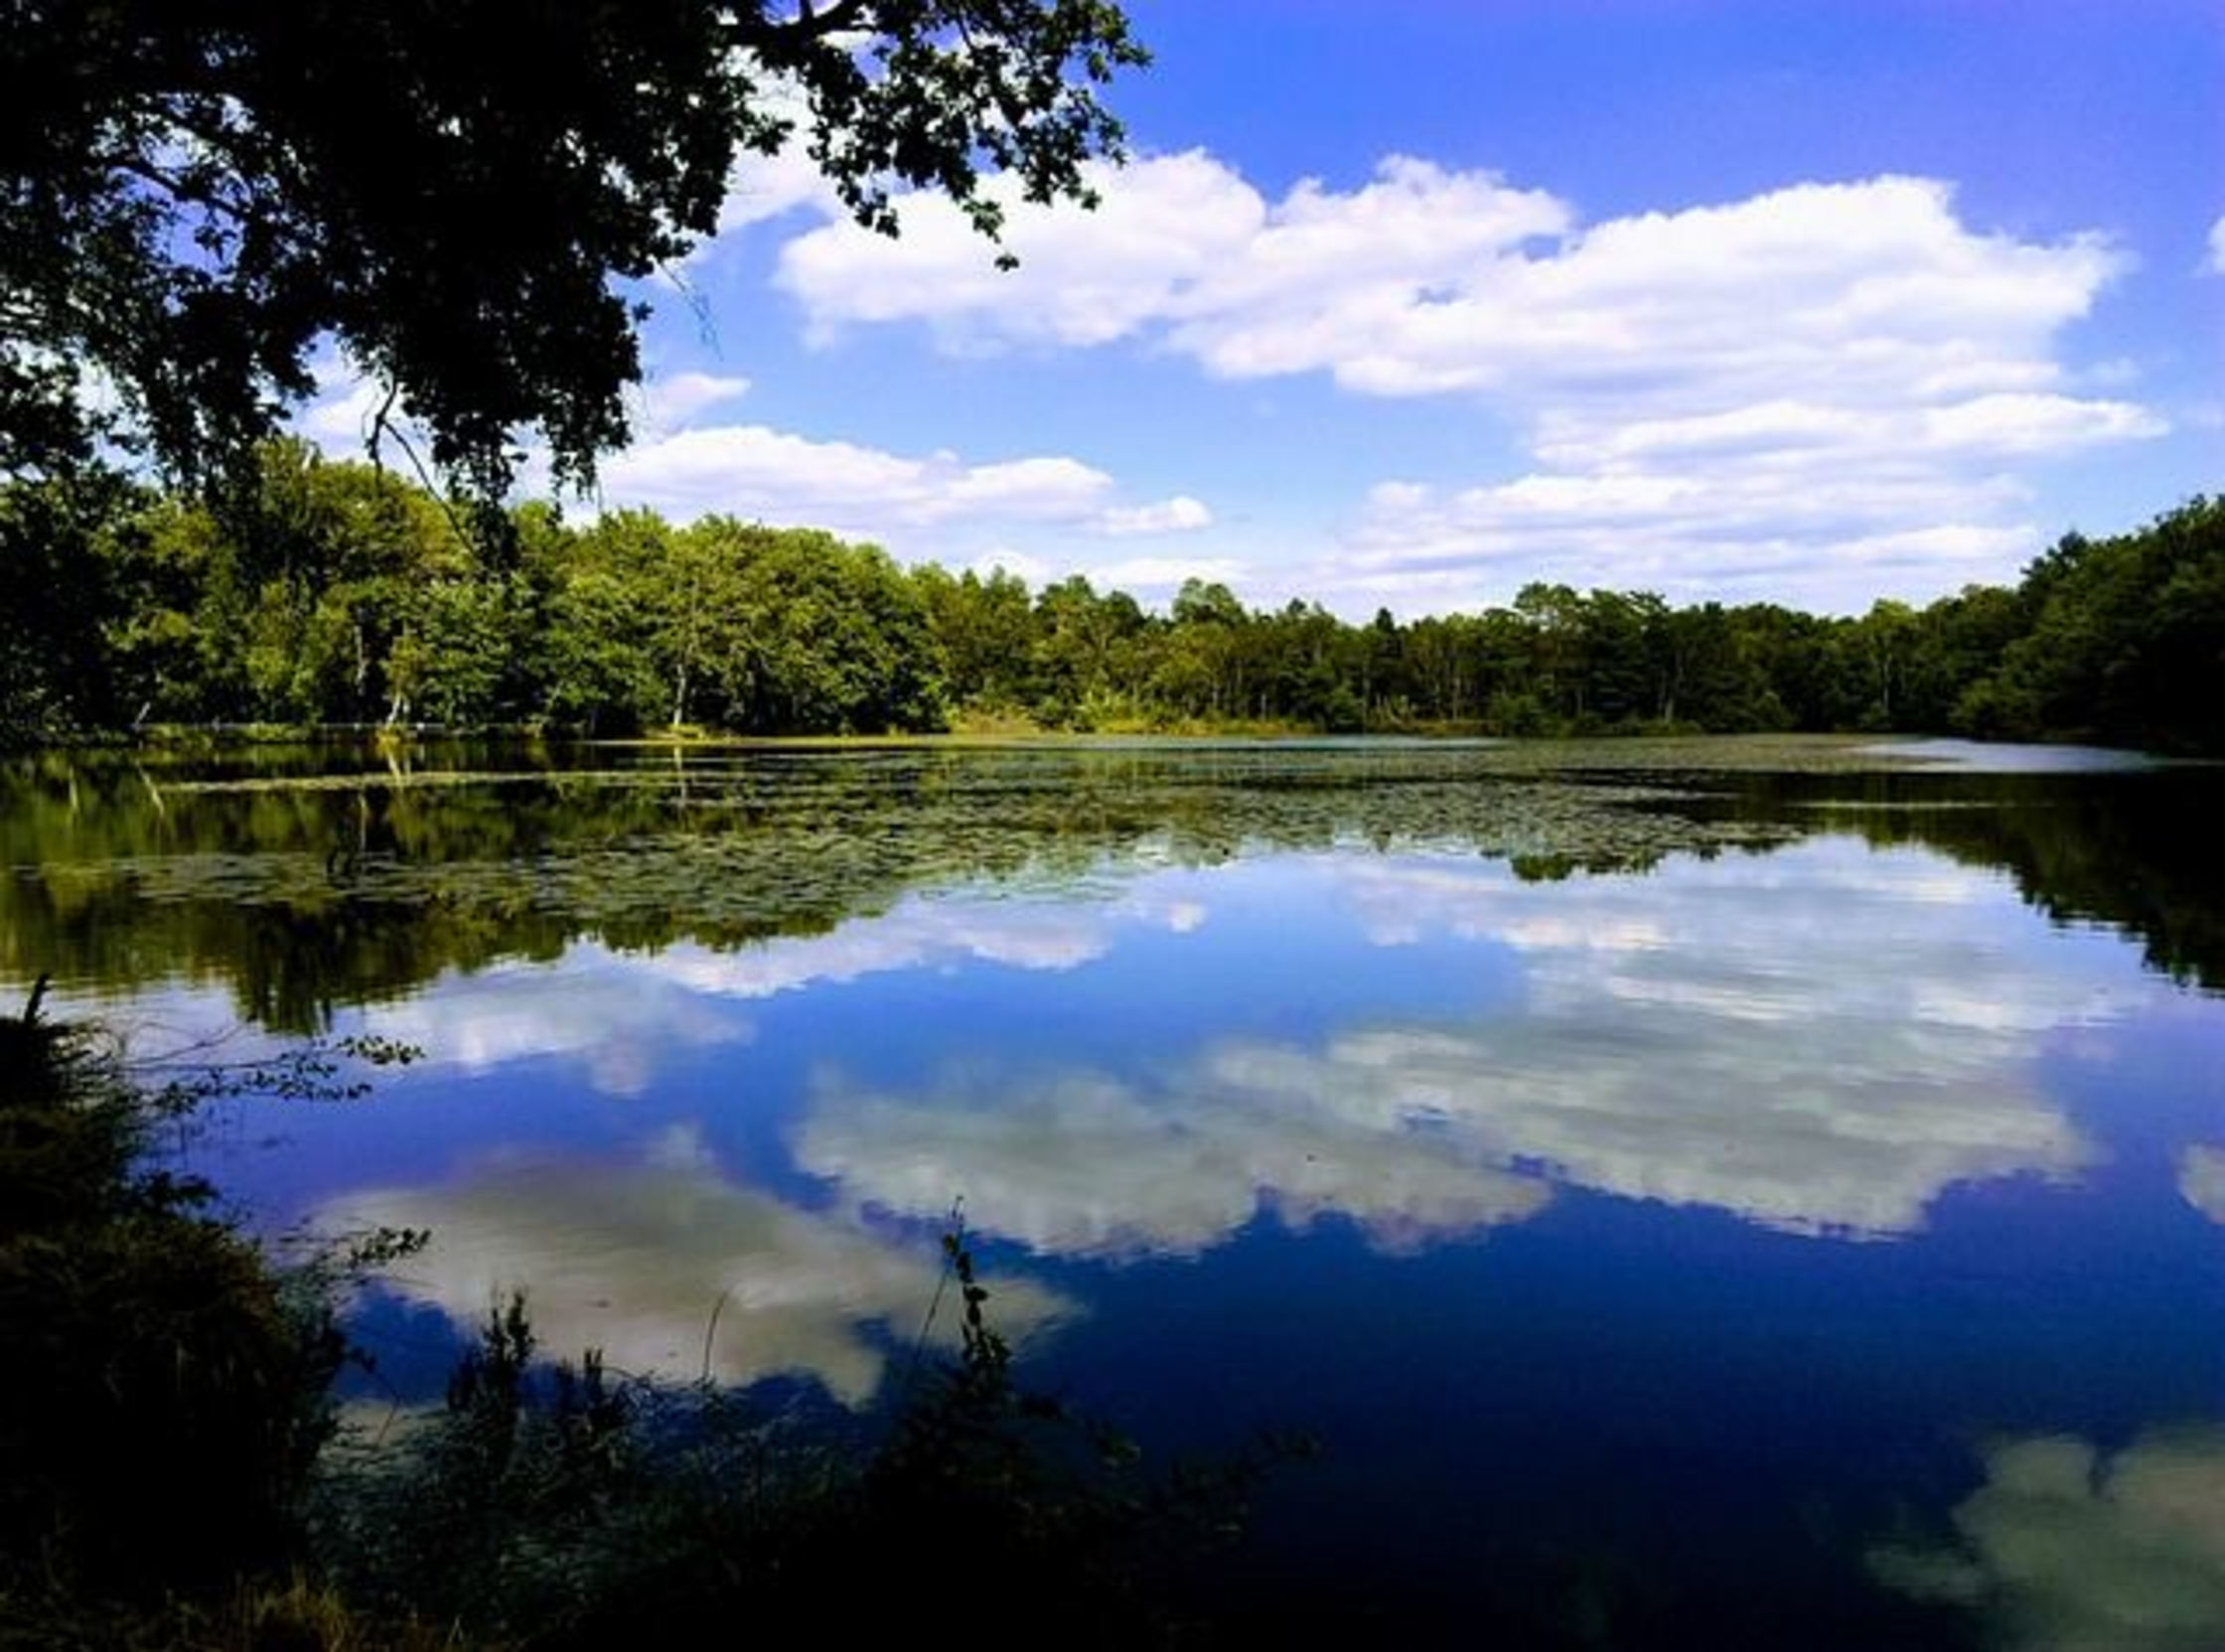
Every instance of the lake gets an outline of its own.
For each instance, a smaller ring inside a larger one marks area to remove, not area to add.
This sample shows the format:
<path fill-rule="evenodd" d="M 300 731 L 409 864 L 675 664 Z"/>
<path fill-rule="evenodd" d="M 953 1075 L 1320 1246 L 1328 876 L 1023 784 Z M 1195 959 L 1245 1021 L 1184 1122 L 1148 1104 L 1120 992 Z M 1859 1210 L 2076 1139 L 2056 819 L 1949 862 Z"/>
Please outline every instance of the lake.
<path fill-rule="evenodd" d="M 1776 739 L 1514 745 L 1375 741 L 592 748 L 354 746 L 17 757 L 0 766 L 0 989 L 52 973 L 59 1004 L 111 1019 L 144 1051 L 208 1037 L 229 1059 L 302 1034 L 376 1032 L 425 1051 L 363 1102 L 234 1105 L 186 1149 L 263 1230 L 420 1225 L 435 1236 L 364 1308 L 360 1329 L 397 1395 L 426 1394 L 502 1292 L 522 1284 L 544 1347 L 600 1347 L 618 1369 L 775 1385 L 819 1404 L 867 1409 L 915 1344 L 957 1204 L 1028 1378 L 1070 1394 L 1158 1452 L 1230 1450 L 1265 1428 L 1309 1431 L 1321 1455 L 1274 1473 L 1224 1581 L 1257 1625 L 1339 1621 L 1406 1645 L 2213 1649 L 2225 1645 L 2225 887 L 2216 840 L 2225 771 L 2049 750 Z"/>

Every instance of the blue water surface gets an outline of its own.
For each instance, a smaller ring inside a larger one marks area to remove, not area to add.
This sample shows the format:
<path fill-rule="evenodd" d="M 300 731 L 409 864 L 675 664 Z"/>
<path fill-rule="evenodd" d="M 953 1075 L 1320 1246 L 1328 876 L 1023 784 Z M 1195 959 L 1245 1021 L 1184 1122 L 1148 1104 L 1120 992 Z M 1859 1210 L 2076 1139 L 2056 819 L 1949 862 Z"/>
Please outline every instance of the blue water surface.
<path fill-rule="evenodd" d="M 1249 1537 L 1212 1585 L 1261 1636 L 1332 1620 L 1414 1645 L 2225 1647 L 2225 1011 L 2200 941 L 2225 905 L 2109 903 L 2060 869 L 2087 805 L 1934 782 L 1848 815 L 1817 782 L 1782 807 L 1702 784 L 1693 819 L 1782 819 L 1782 833 L 1530 866 L 1456 832 L 1266 831 L 1196 853 L 1143 833 L 1067 859 L 912 880 L 831 921 L 738 941 L 572 934 L 549 957 L 494 956 L 333 1012 L 332 1030 L 400 1038 L 427 1054 L 366 1104 L 237 1108 L 199 1151 L 260 1226 L 421 1226 L 434 1237 L 367 1305 L 362 1327 L 396 1391 L 435 1388 L 444 1362 L 507 1289 L 525 1288 L 545 1347 L 600 1347 L 621 1370 L 802 1384 L 844 1408 L 870 1409 L 917 1334 L 938 1277 L 936 1239 L 960 1209 L 1029 1376 L 1112 1418 L 1153 1452 L 1229 1452 L 1265 1429 L 1302 1432 L 1319 1453 L 1269 1474 Z M 222 1010 L 210 984 L 171 979 L 110 996 L 176 1021 Z"/>

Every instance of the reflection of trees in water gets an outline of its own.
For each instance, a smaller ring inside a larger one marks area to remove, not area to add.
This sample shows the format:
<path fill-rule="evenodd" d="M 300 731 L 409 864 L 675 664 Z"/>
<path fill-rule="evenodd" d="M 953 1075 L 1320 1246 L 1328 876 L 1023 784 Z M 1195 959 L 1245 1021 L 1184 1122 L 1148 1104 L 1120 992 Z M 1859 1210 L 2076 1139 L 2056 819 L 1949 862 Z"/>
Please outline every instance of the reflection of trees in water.
<path fill-rule="evenodd" d="M 541 747 L 234 751 L 207 761 L 34 755 L 0 773 L 0 974 L 128 984 L 173 977 L 228 982 L 244 1015 L 284 1031 L 319 1027 L 335 1005 L 404 995 L 444 970 L 554 956 L 574 937 L 645 951 L 686 940 L 724 949 L 884 912 L 907 892 L 985 880 L 1051 888 L 1140 865 L 1218 863 L 1253 848 L 1451 846 L 1506 859 L 1526 878 L 1647 868 L 1666 854 L 1767 844 L 1850 824 L 1877 842 L 1920 842 L 1969 861 L 2006 866 L 2049 915 L 2101 918 L 2140 933 L 2156 965 L 2209 985 L 2225 978 L 2225 905 L 2194 835 L 2207 812 L 2188 803 L 2208 775 L 2041 777 L 1686 773 L 1694 759 L 1768 766 L 1770 750 L 1680 746 L 1669 754 L 1630 747 L 951 747 L 557 751 Z"/>
<path fill-rule="evenodd" d="M 2225 989 L 2225 863 L 2215 850 L 2213 825 L 2225 800 L 2225 769 L 2202 768 L 2086 775 L 1874 775 L 1800 788 L 1823 796 L 1813 802 L 1819 826 L 1857 831 L 1875 846 L 1911 844 L 1945 854 L 1965 864 L 2008 870 L 2024 899 L 2057 924 L 2101 921 L 2140 939 L 2148 964 L 2176 980 Z M 1778 790 L 1772 806 L 1781 812 L 1786 795 Z"/>

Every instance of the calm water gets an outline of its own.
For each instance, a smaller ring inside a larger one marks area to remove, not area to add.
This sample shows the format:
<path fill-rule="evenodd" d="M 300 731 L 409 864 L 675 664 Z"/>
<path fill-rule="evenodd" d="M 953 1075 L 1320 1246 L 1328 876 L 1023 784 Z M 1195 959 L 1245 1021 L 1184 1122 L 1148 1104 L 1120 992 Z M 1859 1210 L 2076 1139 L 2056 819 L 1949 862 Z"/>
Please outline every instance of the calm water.
<path fill-rule="evenodd" d="M 1263 1427 L 1313 1430 L 1325 1454 L 1271 1481 L 1230 1582 L 1261 1621 L 1336 1611 L 1403 1645 L 2225 1648 L 2225 885 L 2213 836 L 2222 776 L 1956 746 L 1912 757 L 1812 741 L 1515 747 L 1366 745 L 845 750 L 268 752 L 217 761 L 34 758 L 0 771 L 0 987 L 51 969 L 65 1001 L 115 1017 L 146 1047 L 244 1022 L 225 1050 L 316 1030 L 391 1034 L 428 1052 L 365 1104 L 239 1110 L 193 1150 L 264 1227 L 401 1223 L 437 1236 L 365 1317 L 393 1382 L 426 1387 L 501 1291 L 524 1283 L 544 1346 L 598 1346 L 622 1369 L 781 1382 L 862 1409 L 905 1357 L 936 1279 L 935 1238 L 959 1198 L 1028 1369 L 1161 1449 L 1228 1449 Z"/>

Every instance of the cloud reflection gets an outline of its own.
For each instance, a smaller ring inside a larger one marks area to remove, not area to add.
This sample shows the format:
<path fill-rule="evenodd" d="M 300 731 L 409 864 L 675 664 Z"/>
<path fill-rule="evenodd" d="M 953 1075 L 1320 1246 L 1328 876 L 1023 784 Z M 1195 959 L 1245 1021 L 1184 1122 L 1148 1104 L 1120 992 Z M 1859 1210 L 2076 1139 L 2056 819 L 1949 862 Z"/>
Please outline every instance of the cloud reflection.
<path fill-rule="evenodd" d="M 1385 1120 L 1425 1112 L 1499 1155 L 1547 1163 L 1567 1180 L 1627 1196 L 1716 1206 L 1788 1231 L 1883 1235 L 1914 1231 L 1937 1194 L 1956 1182 L 2025 1173 L 2064 1177 L 2091 1163 L 2095 1152 L 2040 1088 L 2036 1041 L 2057 1029 L 2109 1023 L 2146 989 L 2116 950 L 2061 948 L 2037 959 L 2022 946 L 2030 920 L 1999 875 L 1944 865 L 1932 856 L 1824 839 L 1753 857 L 1678 862 L 1649 878 L 1596 877 L 1528 886 L 1492 868 L 1443 860 L 1358 862 L 1346 880 L 1352 905 L 1372 934 L 1392 925 L 1506 947 L 1523 961 L 1526 998 L 1520 1009 L 1449 1026 L 1375 1028 L 1335 1038 L 1321 1053 L 1244 1049 L 1218 1058 L 1224 1077 L 1246 1090 L 1302 1089 L 1341 1094 Z"/>
<path fill-rule="evenodd" d="M 849 982 L 874 975 L 984 963 L 1028 971 L 1065 972 L 1095 961 L 1111 951 L 1116 922 L 1140 922 L 1180 932 L 1196 927 L 1199 915 L 1190 903 L 1158 902 L 1133 895 L 1116 902 L 995 900 L 991 898 L 908 899 L 884 915 L 846 921 L 824 936 L 776 938 L 735 952 L 689 946 L 676 947 L 643 963 L 648 973 L 704 993 L 756 999 L 822 984 Z"/>
<path fill-rule="evenodd" d="M 907 1345 L 925 1317 L 940 1275 L 937 1256 L 893 1249 L 852 1224 L 803 1211 L 723 1177 L 690 1130 L 668 1131 L 648 1161 L 629 1165 L 519 1155 L 488 1161 L 446 1184 L 353 1192 L 316 1214 L 326 1232 L 377 1225 L 430 1229 L 431 1245 L 387 1282 L 404 1296 L 439 1307 L 462 1327 L 474 1326 L 514 1289 L 523 1288 L 541 1345 L 560 1352 L 599 1348 L 615 1369 L 689 1381 L 705 1374 L 734 1385 L 785 1374 L 813 1377 L 845 1405 L 864 1405 L 880 1386 L 890 1347 Z M 1072 1309 L 1045 1287 L 1023 1280 L 992 1280 L 995 1322 L 1016 1343 Z"/>
<path fill-rule="evenodd" d="M 1675 862 L 1656 874 L 1526 885 L 1496 864 L 1446 857 L 1348 859 L 1322 867 L 1370 937 L 1392 947 L 1447 936 L 1512 952 L 1524 966 L 1520 995 L 1448 1020 L 1360 1024 L 1310 1043 L 1235 1040 L 1134 1072 L 953 1070 L 916 1097 L 863 1093 L 829 1078 L 793 1141 L 800 1162 L 859 1202 L 925 1216 L 956 1186 L 967 1190 L 979 1220 L 1045 1251 L 1069 1254 L 1196 1253 L 1266 1209 L 1298 1223 L 1334 1211 L 1393 1245 L 1529 1216 L 1558 1181 L 1635 1199 L 1717 1208 L 1788 1233 L 1869 1238 L 1917 1232 L 1932 1202 L 1956 1183 L 2014 1176 L 2070 1177 L 2098 1155 L 2041 1085 L 2039 1041 L 2059 1029 L 2107 1025 L 2146 990 L 2119 949 L 2065 945 L 2029 953 L 2030 918 L 2002 879 L 1921 856 L 1827 840 L 1760 857 Z"/>
<path fill-rule="evenodd" d="M 635 962 L 579 945 L 558 968 L 513 965 L 446 978 L 409 1002 L 370 1012 L 366 1022 L 381 1034 L 415 1046 L 436 1064 L 452 1064 L 474 1074 L 531 1058 L 570 1057 L 584 1064 L 592 1087 L 604 1095 L 634 1098 L 651 1089 L 658 1058 L 673 1050 L 747 1042 L 755 1029 L 744 1019 L 642 977 Z"/>
<path fill-rule="evenodd" d="M 2007 1079 L 1966 1090 L 1945 1077 L 1936 1035 L 1915 1027 L 1811 1027 L 1770 1045 L 1687 1005 L 1619 1010 L 1611 1025 L 1589 1016 L 1529 1017 L 1455 1028 L 1384 1028 L 1340 1037 L 1320 1052 L 1265 1045 L 1230 1046 L 1209 1060 L 1206 1093 L 1328 1108 L 1387 1134 L 1430 1121 L 1443 1140 L 1486 1162 L 1540 1164 L 1556 1179 L 1631 1198 L 1715 1207 L 1784 1231 L 1856 1237 L 1914 1232 L 1931 1200 L 1953 1183 L 2024 1172 L 2066 1176 L 2091 1160 L 2092 1150 L 2067 1121 Z"/>
<path fill-rule="evenodd" d="M 931 1099 L 870 1094 L 826 1080 L 793 1143 L 800 1163 L 864 1203 L 917 1217 L 930 1216 L 962 1188 L 975 1222 L 1044 1253 L 1102 1258 L 1198 1254 L 1228 1239 L 1264 1210 L 1298 1227 L 1330 1213 L 1353 1218 L 1386 1250 L 1529 1216 L 1551 1196 L 1546 1185 L 1306 1099 L 1225 1097 L 1206 1107 L 1098 1072 L 972 1076 Z"/>
<path fill-rule="evenodd" d="M 2195 1145 L 2186 1148 L 2180 1156 L 2178 1186 L 2183 1197 L 2198 1210 L 2215 1222 L 2225 1226 L 2225 1147 L 2210 1145 Z"/>
<path fill-rule="evenodd" d="M 409 1001 L 368 1011 L 367 1026 L 423 1050 L 430 1061 L 478 1073 L 531 1058 L 571 1058 L 584 1064 L 590 1084 L 603 1095 L 636 1098 L 652 1088 L 659 1058 L 676 1050 L 748 1042 L 755 1027 L 725 1000 L 749 1001 L 890 974 L 983 964 L 1032 972 L 1070 972 L 1109 954 L 1124 925 L 1189 935 L 1206 923 L 1207 909 L 1196 900 L 1131 889 L 1115 900 L 1029 902 L 982 897 L 911 898 L 882 915 L 845 921 L 823 936 L 780 937 L 731 951 L 681 944 L 650 956 L 617 953 L 595 943 L 575 943 L 557 966 L 510 965 L 448 976 Z"/>
<path fill-rule="evenodd" d="M 2215 1427 L 2150 1433 L 2112 1456 L 2073 1436 L 2039 1436 L 2006 1441 L 1986 1452 L 1986 1483 L 1953 1511 L 1954 1540 L 1935 1548 L 1889 1545 L 1871 1553 L 1871 1569 L 1887 1584 L 1919 1598 L 1967 1606 L 1984 1615 L 2002 1643 L 2020 1652 L 2211 1652 L 2225 1643 L 2225 1430 Z"/>

